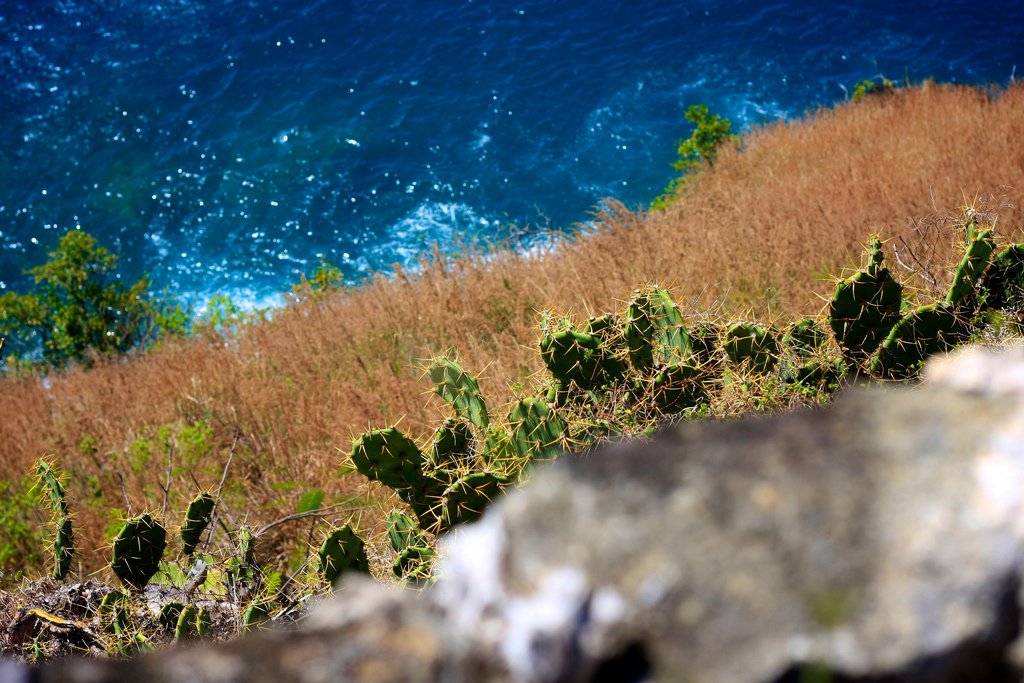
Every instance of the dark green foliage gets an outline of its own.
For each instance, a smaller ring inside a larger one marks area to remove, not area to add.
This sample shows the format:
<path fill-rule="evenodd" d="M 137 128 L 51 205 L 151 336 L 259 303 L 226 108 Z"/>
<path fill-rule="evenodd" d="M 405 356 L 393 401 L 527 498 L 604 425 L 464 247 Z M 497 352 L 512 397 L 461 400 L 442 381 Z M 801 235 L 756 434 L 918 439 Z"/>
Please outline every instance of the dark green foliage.
<path fill-rule="evenodd" d="M 976 299 L 976 288 L 983 272 L 989 264 L 989 260 L 995 247 L 991 230 L 978 231 L 976 221 L 973 216 L 965 228 L 966 244 L 963 256 L 955 271 L 952 284 L 946 298 L 946 303 L 958 306 L 962 306 Z"/>
<path fill-rule="evenodd" d="M 743 365 L 756 373 L 765 373 L 771 370 L 777 363 L 780 350 L 774 335 L 765 327 L 750 322 L 738 322 L 729 326 L 726 332 L 724 343 L 724 347 L 730 362 L 739 365 Z"/>
<path fill-rule="evenodd" d="M 845 357 L 857 366 L 866 362 L 899 319 L 902 300 L 902 287 L 882 265 L 884 258 L 881 241 L 874 237 L 868 245 L 866 267 L 838 283 L 829 305 L 829 317 L 830 325 Z"/>
<path fill-rule="evenodd" d="M 324 541 L 319 551 L 320 569 L 322 575 L 332 586 L 340 576 L 347 572 L 358 572 L 369 573 L 368 561 L 363 540 L 358 537 L 348 524 L 332 531 Z"/>
<path fill-rule="evenodd" d="M 137 347 L 150 345 L 163 332 L 177 333 L 185 330 L 187 318 L 180 306 L 153 297 L 149 291 L 150 283 L 145 277 L 128 287 L 120 280 L 116 271 L 117 257 L 98 245 L 93 237 L 79 230 L 72 230 L 64 235 L 46 263 L 29 270 L 35 282 L 35 289 L 28 294 L 7 293 L 0 296 L 0 334 L 18 340 L 21 351 L 29 353 L 38 348 L 45 363 L 59 366 L 69 361 L 86 361 L 90 352 L 105 354 L 123 353 Z"/>
<path fill-rule="evenodd" d="M 650 371 L 657 365 L 670 365 L 684 361 L 690 352 L 691 343 L 681 314 L 666 290 L 652 286 L 635 292 L 628 306 L 624 326 L 625 336 L 633 366 L 641 372 Z"/>
<path fill-rule="evenodd" d="M 403 549 L 393 562 L 393 572 L 396 577 L 410 579 L 424 579 L 428 577 L 435 554 L 433 550 L 425 546 L 410 546 Z"/>
<path fill-rule="evenodd" d="M 464 420 L 472 424 L 482 431 L 486 431 L 489 425 L 489 416 L 476 379 L 464 371 L 456 361 L 442 356 L 434 360 L 428 368 L 428 374 L 434 385 L 432 390 L 452 405 L 456 413 Z"/>
<path fill-rule="evenodd" d="M 116 576 L 126 585 L 140 591 L 157 571 L 166 545 L 166 531 L 162 525 L 148 514 L 148 513 L 127 519 L 114 537 L 111 567 Z"/>
<path fill-rule="evenodd" d="M 36 464 L 37 484 L 42 491 L 44 500 L 50 510 L 55 527 L 53 554 L 54 566 L 52 575 L 55 580 L 63 580 L 68 575 L 75 549 L 74 544 L 73 529 L 61 476 L 51 464 L 44 459 L 39 459 Z"/>
<path fill-rule="evenodd" d="M 373 430 L 357 438 L 353 443 L 351 455 L 353 464 L 361 474 L 395 489 L 418 487 L 423 478 L 422 464 L 425 458 L 415 443 L 396 428 Z"/>
<path fill-rule="evenodd" d="M 161 606 L 158 617 L 158 621 L 162 628 L 168 631 L 175 630 L 182 613 L 185 607 L 181 602 L 175 601 L 171 601 Z"/>
<path fill-rule="evenodd" d="M 811 358 L 825 343 L 827 336 L 815 320 L 808 318 L 797 321 L 788 326 L 782 340 L 782 344 L 791 349 L 797 357 L 805 360 Z"/>
<path fill-rule="evenodd" d="M 188 556 L 193 554 L 200 541 L 202 534 L 211 521 L 215 502 L 214 498 L 211 494 L 203 492 L 197 495 L 188 505 L 181 527 L 181 535 L 184 554 Z"/>
<path fill-rule="evenodd" d="M 1024 311 L 1024 244 L 1019 243 L 1010 245 L 1002 250 L 993 258 L 990 266 L 980 280 L 980 287 L 986 296 L 985 303 L 987 307 L 1000 310 Z"/>
<path fill-rule="evenodd" d="M 535 398 L 525 398 L 514 405 L 510 411 L 507 420 L 510 429 L 512 450 L 518 457 L 539 460 L 549 459 L 557 456 L 563 450 L 563 440 L 566 428 L 565 424 L 556 411 L 545 402 Z"/>
<path fill-rule="evenodd" d="M 391 545 L 396 552 L 401 552 L 411 546 L 426 544 L 424 535 L 414 520 L 397 510 L 393 510 L 387 517 L 386 524 Z"/>
<path fill-rule="evenodd" d="M 458 468 L 470 466 L 475 456 L 472 449 L 473 435 L 471 426 L 467 423 L 453 417 L 447 419 L 434 433 L 431 441 L 430 458 L 430 465 L 435 468 Z"/>
<path fill-rule="evenodd" d="M 658 409 L 666 413 L 674 413 L 696 407 L 707 400 L 704 368 L 683 363 L 663 366 L 655 375 L 652 386 L 654 400 Z"/>
<path fill-rule="evenodd" d="M 965 339 L 966 326 L 948 304 L 929 304 L 912 310 L 896 324 L 880 347 L 871 364 L 871 371 L 874 375 L 891 379 L 906 379 L 915 375 L 926 358 L 935 353 L 947 351 Z"/>

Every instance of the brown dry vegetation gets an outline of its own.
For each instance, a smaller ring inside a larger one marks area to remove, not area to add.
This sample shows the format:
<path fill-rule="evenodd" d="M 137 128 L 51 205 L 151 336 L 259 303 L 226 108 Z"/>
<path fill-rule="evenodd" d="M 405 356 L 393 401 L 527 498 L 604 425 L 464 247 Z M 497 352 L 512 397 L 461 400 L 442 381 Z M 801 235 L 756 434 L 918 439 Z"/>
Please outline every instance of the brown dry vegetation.
<path fill-rule="evenodd" d="M 117 472 L 135 506 L 159 504 L 165 453 L 137 474 L 125 469 L 121 455 L 136 436 L 158 425 L 207 421 L 214 428 L 220 447 L 194 475 L 201 485 L 215 487 L 232 441 L 239 441 L 229 477 L 239 492 L 230 511 L 258 524 L 293 511 L 296 496 L 273 489 L 274 482 L 297 481 L 327 488 L 329 501 L 367 492 L 368 482 L 357 474 L 337 475 L 355 434 L 401 419 L 404 430 L 421 438 L 440 421 L 443 405 L 425 394 L 420 362 L 451 346 L 468 369 L 481 375 L 481 385 L 492 406 L 501 406 L 542 367 L 535 349 L 539 311 L 549 309 L 580 314 L 620 309 L 634 288 L 651 280 L 667 284 L 686 314 L 700 315 L 713 308 L 727 315 L 788 316 L 818 312 L 836 274 L 859 260 L 859 245 L 875 230 L 890 239 L 909 232 L 916 220 L 972 202 L 979 194 L 994 193 L 1000 237 L 1019 241 L 1024 188 L 1024 89 L 1017 85 L 993 97 L 975 88 L 925 85 L 809 114 L 805 119 L 770 125 L 744 136 L 740 150 L 724 150 L 713 168 L 693 179 L 670 208 L 648 214 L 613 205 L 596 216 L 596 230 L 541 255 L 527 256 L 504 249 L 459 259 L 437 257 L 415 274 L 397 272 L 358 289 L 287 307 L 228 343 L 214 335 L 169 345 L 133 359 L 64 373 L 44 388 L 38 378 L 0 380 L 0 464 L 4 478 L 17 478 L 40 454 L 51 453 L 72 476 L 71 505 L 78 510 L 79 545 L 86 550 L 102 544 L 103 507 L 75 503 L 90 496 L 85 479 L 99 472 L 105 507 L 124 505 Z M 195 488 L 187 473 L 175 474 L 171 511 Z M 84 436 L 95 438 L 96 454 L 85 458 L 78 448 Z M 84 552 L 86 569 L 101 563 L 96 554 Z M 366 529 L 380 516 L 372 512 L 361 520 Z M 278 527 L 303 538 L 304 530 Z"/>

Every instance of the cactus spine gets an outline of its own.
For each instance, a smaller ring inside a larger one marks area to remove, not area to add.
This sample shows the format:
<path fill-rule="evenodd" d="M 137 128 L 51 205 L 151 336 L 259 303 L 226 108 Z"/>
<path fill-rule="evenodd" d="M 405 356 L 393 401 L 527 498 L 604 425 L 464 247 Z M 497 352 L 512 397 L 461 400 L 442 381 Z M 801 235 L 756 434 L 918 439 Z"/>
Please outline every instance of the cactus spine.
<path fill-rule="evenodd" d="M 202 534 L 211 521 L 215 502 L 212 495 L 204 492 L 197 495 L 188 505 L 181 527 L 181 536 L 184 554 L 189 556 L 193 554 L 200 541 Z"/>
<path fill-rule="evenodd" d="M 114 538 L 111 567 L 116 576 L 126 585 L 140 591 L 157 571 L 166 545 L 166 531 L 162 525 L 148 514 L 144 514 L 125 520 Z"/>
<path fill-rule="evenodd" d="M 43 458 L 36 463 L 37 482 L 43 493 L 43 498 L 48 504 L 55 527 L 55 535 L 53 549 L 53 559 L 54 563 L 52 575 L 55 580 L 63 580 L 68 575 L 75 550 L 72 523 L 66 499 L 65 490 L 59 474 L 53 466 Z"/>

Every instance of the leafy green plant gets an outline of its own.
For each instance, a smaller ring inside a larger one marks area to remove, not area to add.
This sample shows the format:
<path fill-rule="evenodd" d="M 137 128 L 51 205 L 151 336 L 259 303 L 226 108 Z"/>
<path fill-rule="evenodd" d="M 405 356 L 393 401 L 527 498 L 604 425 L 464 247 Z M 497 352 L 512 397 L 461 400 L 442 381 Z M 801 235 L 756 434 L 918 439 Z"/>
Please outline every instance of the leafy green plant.
<path fill-rule="evenodd" d="M 72 230 L 64 235 L 55 249 L 49 253 L 50 261 L 26 271 L 35 280 L 35 288 L 29 293 L 8 292 L 0 296 L 0 335 L 8 335 L 27 359 L 38 353 L 44 363 L 59 367 L 71 361 L 88 363 L 92 354 L 118 354 L 153 344 L 162 334 L 181 333 L 186 330 L 186 316 L 180 304 L 151 294 L 149 279 L 145 276 L 130 286 L 124 284 L 116 270 L 117 256 L 100 246 L 92 236 L 80 230 Z"/>
<path fill-rule="evenodd" d="M 302 272 L 300 282 L 291 287 L 291 296 L 296 301 L 310 300 L 315 302 L 320 300 L 327 293 L 344 287 L 344 275 L 340 268 L 323 258 L 311 276 Z"/>
<path fill-rule="evenodd" d="M 867 96 L 872 94 L 876 94 L 892 90 L 895 86 L 894 82 L 883 76 L 879 84 L 869 79 L 865 79 L 855 85 L 851 94 L 851 102 L 859 102 Z"/>
<path fill-rule="evenodd" d="M 682 174 L 670 183 L 663 194 L 652 203 L 652 208 L 664 208 L 671 201 L 686 182 L 688 176 L 699 169 L 703 165 L 713 166 L 716 155 L 723 145 L 737 140 L 737 136 L 731 133 L 732 124 L 730 120 L 717 114 L 711 114 L 706 104 L 696 104 L 690 106 L 684 113 L 684 117 L 696 127 L 690 137 L 684 140 L 680 140 L 677 148 L 678 158 L 673 164 L 673 168 Z"/>

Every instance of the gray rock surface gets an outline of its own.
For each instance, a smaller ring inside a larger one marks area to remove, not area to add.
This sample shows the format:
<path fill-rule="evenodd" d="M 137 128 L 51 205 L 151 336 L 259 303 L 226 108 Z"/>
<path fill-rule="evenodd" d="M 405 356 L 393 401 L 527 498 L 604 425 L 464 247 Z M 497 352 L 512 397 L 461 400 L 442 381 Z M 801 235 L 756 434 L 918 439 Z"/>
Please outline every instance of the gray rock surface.
<path fill-rule="evenodd" d="M 827 409 L 715 423 L 687 423 L 649 444 L 619 444 L 587 458 L 564 458 L 538 471 L 529 485 L 494 506 L 480 523 L 467 527 L 446 540 L 439 584 L 423 593 L 387 589 L 367 582 L 350 582 L 293 632 L 261 634 L 224 645 L 166 652 L 122 663 L 76 661 L 52 665 L 37 672 L 39 681 L 426 681 L 465 682 L 688 681 L 694 683 L 843 680 L 976 682 L 1020 681 L 1018 646 L 1024 549 L 1024 350 L 998 355 L 975 350 L 957 360 L 932 363 L 925 386 L 911 389 L 868 388 L 849 391 Z"/>

